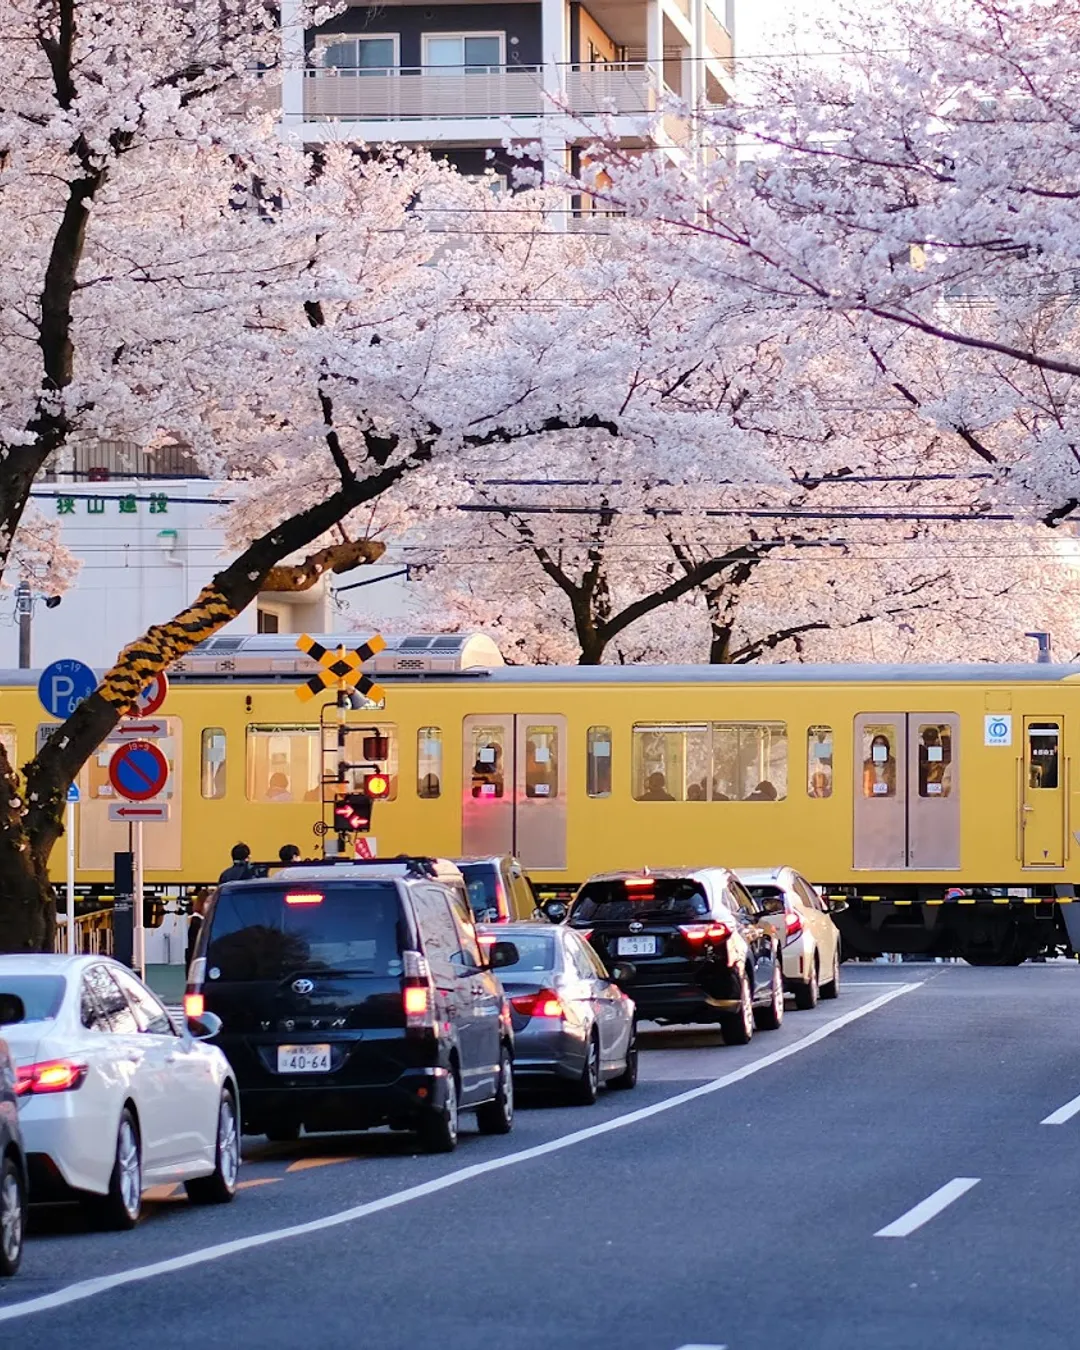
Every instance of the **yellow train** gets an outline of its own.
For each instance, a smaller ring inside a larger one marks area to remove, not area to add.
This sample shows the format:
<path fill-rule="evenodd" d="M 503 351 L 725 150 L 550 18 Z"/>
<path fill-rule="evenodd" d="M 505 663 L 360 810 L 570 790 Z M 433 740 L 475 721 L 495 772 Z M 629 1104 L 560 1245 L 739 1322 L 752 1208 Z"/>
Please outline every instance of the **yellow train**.
<path fill-rule="evenodd" d="M 367 668 L 385 689 L 385 700 L 349 711 L 345 747 L 351 783 L 374 767 L 389 778 L 389 798 L 375 805 L 371 833 L 382 855 L 406 851 L 451 856 L 514 852 L 545 890 L 568 890 L 600 870 L 651 865 L 793 865 L 829 893 L 850 899 L 841 921 L 848 954 L 893 951 L 962 955 L 977 963 L 1008 964 L 1045 950 L 1079 948 L 1070 938 L 1080 818 L 1071 766 L 1080 749 L 1080 675 L 1053 665 L 510 668 L 486 637 L 462 636 L 396 638 Z M 172 671 L 161 746 L 170 762 L 170 821 L 146 826 L 146 882 L 164 892 L 215 881 L 236 841 L 248 842 L 255 858 L 274 859 L 285 842 L 313 855 L 322 847 L 315 833 L 332 814 L 322 782 L 338 771 L 332 693 L 304 704 L 295 692 L 315 668 L 286 635 L 211 639 Z M 114 853 L 127 847 L 127 826 L 108 821 L 110 747 L 105 745 L 81 775 L 76 863 L 80 890 L 109 895 Z M 0 734 L 16 761 L 54 725 L 42 715 L 29 674 L 0 676 Z M 357 644 L 348 636 L 318 638 L 326 647 Z M 54 855 L 54 877 L 63 874 L 63 848 Z"/>

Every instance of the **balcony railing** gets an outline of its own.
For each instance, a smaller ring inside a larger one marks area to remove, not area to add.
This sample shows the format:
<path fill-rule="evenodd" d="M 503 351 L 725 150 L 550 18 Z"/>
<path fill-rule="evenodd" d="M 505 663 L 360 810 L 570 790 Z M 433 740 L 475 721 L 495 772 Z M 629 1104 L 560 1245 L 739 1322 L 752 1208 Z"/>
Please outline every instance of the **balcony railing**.
<path fill-rule="evenodd" d="M 533 118 L 562 109 L 577 116 L 596 116 L 600 114 L 649 114 L 658 106 L 662 86 L 654 71 L 643 62 L 613 64 L 580 64 L 559 66 L 560 91 L 555 104 L 544 93 L 544 70 L 539 67 L 504 66 L 452 69 L 433 67 L 372 69 L 318 68 L 305 71 L 304 118 L 310 121 L 404 121 L 408 120 Z"/>

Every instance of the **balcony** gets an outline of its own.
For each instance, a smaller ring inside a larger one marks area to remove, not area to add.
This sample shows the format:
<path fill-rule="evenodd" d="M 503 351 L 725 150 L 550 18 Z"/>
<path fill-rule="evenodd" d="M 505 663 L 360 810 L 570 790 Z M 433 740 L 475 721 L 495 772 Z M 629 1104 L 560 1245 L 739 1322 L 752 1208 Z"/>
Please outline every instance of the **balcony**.
<path fill-rule="evenodd" d="M 560 93 L 552 100 L 544 94 L 544 68 L 513 66 L 448 69 L 437 67 L 366 69 L 321 68 L 305 70 L 303 113 L 304 122 L 398 122 L 536 119 L 549 114 L 591 119 L 604 114 L 645 116 L 655 111 L 662 97 L 663 84 L 645 62 L 565 65 L 559 66 Z"/>

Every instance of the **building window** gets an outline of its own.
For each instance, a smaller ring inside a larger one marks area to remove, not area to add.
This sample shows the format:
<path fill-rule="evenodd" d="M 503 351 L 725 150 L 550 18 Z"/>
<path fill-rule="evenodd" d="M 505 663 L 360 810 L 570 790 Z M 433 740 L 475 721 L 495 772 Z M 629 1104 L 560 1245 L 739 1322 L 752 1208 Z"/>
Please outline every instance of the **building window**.
<path fill-rule="evenodd" d="M 807 795 L 812 798 L 822 799 L 831 797 L 833 790 L 833 729 L 828 726 L 809 726 L 807 734 Z"/>
<path fill-rule="evenodd" d="M 783 800 L 787 795 L 787 744 L 785 723 L 640 724 L 633 727 L 632 795 L 638 801 L 741 801 L 754 802 Z"/>
<path fill-rule="evenodd" d="M 216 800 L 224 797 L 226 789 L 226 734 L 222 728 L 204 728 L 201 735 L 201 794 L 203 798 Z"/>
<path fill-rule="evenodd" d="M 440 727 L 421 727 L 417 734 L 417 794 L 422 799 L 438 799 L 441 794 L 442 762 L 442 735 Z"/>
<path fill-rule="evenodd" d="M 372 35 L 361 37 L 342 36 L 322 37 L 317 47 L 323 68 L 332 68 L 343 74 L 355 77 L 383 76 L 396 73 L 399 65 L 398 35 Z"/>
<path fill-rule="evenodd" d="M 459 74 L 475 74 L 498 73 L 505 64 L 505 33 L 464 33 L 456 34 L 423 35 L 424 65 L 438 69 L 440 73 Z"/>
<path fill-rule="evenodd" d="M 279 632 L 279 616 L 272 611 L 257 608 L 257 632 L 261 634 L 275 634 Z"/>
<path fill-rule="evenodd" d="M 946 724 L 925 724 L 918 727 L 918 781 L 920 798 L 948 798 L 952 793 L 952 727 Z"/>
<path fill-rule="evenodd" d="M 587 734 L 587 795 L 593 798 L 610 797 L 612 789 L 612 735 L 610 727 L 602 726 L 589 727 Z"/>
<path fill-rule="evenodd" d="M 247 800 L 263 803 L 284 803 L 317 802 L 321 800 L 321 773 L 319 728 L 309 725 L 248 725 L 246 742 Z"/>
<path fill-rule="evenodd" d="M 558 736 L 556 728 L 552 726 L 527 726 L 525 732 L 525 794 L 527 798 L 538 798 L 555 799 L 559 793 Z"/>

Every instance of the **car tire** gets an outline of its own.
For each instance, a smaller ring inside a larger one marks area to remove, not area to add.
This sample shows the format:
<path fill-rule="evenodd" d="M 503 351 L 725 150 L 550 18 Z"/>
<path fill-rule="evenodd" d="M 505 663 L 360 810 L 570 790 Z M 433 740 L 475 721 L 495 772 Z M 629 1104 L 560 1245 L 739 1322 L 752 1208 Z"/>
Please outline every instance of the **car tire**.
<path fill-rule="evenodd" d="M 422 1151 L 426 1153 L 449 1153 L 456 1149 L 458 1141 L 459 1117 L 459 1094 L 456 1073 L 452 1068 L 447 1074 L 447 1100 L 442 1108 L 431 1110 L 422 1117 L 417 1127 L 417 1131 Z"/>
<path fill-rule="evenodd" d="M 770 1000 L 767 1005 L 754 1009 L 754 1019 L 756 1027 L 763 1030 L 778 1030 L 782 1024 L 784 1015 L 784 994 L 782 972 L 778 953 L 774 960 L 773 973 L 770 988 Z"/>
<path fill-rule="evenodd" d="M 817 1005 L 820 993 L 817 955 L 815 954 L 809 979 L 794 987 L 794 993 L 796 1008 L 803 1011 L 811 1010 Z"/>
<path fill-rule="evenodd" d="M 639 1053 L 637 1043 L 637 1026 L 636 1022 L 632 1025 L 630 1042 L 628 1047 L 624 1071 L 608 1083 L 611 1088 L 619 1090 L 631 1090 L 636 1086 L 638 1078 L 638 1065 Z"/>
<path fill-rule="evenodd" d="M 21 1262 L 25 1239 L 27 1211 L 27 1196 L 22 1172 L 14 1157 L 8 1156 L 0 1160 L 0 1277 L 10 1277 L 16 1275 Z"/>
<path fill-rule="evenodd" d="M 726 1014 L 722 1019 L 720 1024 L 725 1043 L 729 1045 L 746 1045 L 751 1041 L 755 1028 L 755 1018 L 749 981 L 744 969 L 739 971 L 739 1010 L 733 1014 Z"/>
<path fill-rule="evenodd" d="M 299 1122 L 280 1122 L 269 1126 L 262 1131 L 267 1139 L 273 1143 L 294 1143 L 300 1138 L 301 1126 Z"/>
<path fill-rule="evenodd" d="M 590 1036 L 584 1064 L 581 1075 L 571 1087 L 570 1098 L 573 1103 L 583 1106 L 592 1106 L 597 1100 L 600 1083 L 600 1051 L 598 1038 L 595 1033 Z"/>
<path fill-rule="evenodd" d="M 500 1056 L 499 1073 L 497 1092 L 493 1100 L 478 1107 L 476 1111 L 477 1126 L 482 1134 L 503 1135 L 510 1133 L 513 1124 L 514 1110 L 514 1096 L 512 1062 L 508 1050 L 503 1046 Z"/>
<path fill-rule="evenodd" d="M 141 1143 L 135 1117 L 130 1107 L 124 1107 L 118 1127 L 114 1164 L 110 1177 L 108 1192 L 104 1195 L 89 1195 L 84 1197 L 83 1204 L 94 1226 L 106 1231 L 126 1231 L 135 1228 L 141 1215 L 142 1170 L 141 1161 Z"/>
<path fill-rule="evenodd" d="M 211 1175 L 187 1180 L 184 1187 L 190 1202 L 200 1205 L 217 1205 L 231 1202 L 236 1194 L 240 1157 L 240 1135 L 234 1093 L 227 1087 L 222 1094 L 219 1106 L 215 1160 L 215 1170 Z"/>
<path fill-rule="evenodd" d="M 820 998 L 828 1000 L 838 999 L 840 988 L 840 954 L 838 949 L 834 955 L 834 961 L 832 977 L 829 981 L 820 986 Z"/>

